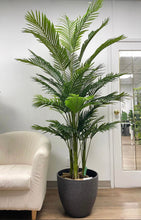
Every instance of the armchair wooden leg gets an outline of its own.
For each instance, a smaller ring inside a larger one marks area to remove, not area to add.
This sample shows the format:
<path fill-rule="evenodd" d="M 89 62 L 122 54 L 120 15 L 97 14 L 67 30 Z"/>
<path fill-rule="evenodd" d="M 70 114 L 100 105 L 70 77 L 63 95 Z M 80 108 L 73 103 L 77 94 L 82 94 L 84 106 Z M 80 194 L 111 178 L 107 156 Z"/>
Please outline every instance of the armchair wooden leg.
<path fill-rule="evenodd" d="M 32 220 L 36 220 L 37 212 L 36 210 L 32 210 Z"/>

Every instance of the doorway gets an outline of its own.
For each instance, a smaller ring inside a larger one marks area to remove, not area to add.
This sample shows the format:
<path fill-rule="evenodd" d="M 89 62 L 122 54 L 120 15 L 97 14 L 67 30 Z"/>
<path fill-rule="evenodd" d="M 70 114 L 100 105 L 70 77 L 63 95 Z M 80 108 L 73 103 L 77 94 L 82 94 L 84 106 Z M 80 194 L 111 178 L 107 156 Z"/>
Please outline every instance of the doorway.
<path fill-rule="evenodd" d="M 113 187 L 137 187 L 141 186 L 141 42 L 132 41 L 128 42 L 120 42 L 112 48 L 112 72 L 117 73 L 126 73 L 112 84 L 111 88 L 119 92 L 124 92 L 128 93 L 128 97 L 124 98 L 121 103 L 118 103 L 112 106 L 112 120 L 119 120 L 121 121 L 111 133 L 112 137 L 113 152 L 112 156 L 113 166 Z M 115 114 L 115 112 L 119 112 L 119 114 Z"/>

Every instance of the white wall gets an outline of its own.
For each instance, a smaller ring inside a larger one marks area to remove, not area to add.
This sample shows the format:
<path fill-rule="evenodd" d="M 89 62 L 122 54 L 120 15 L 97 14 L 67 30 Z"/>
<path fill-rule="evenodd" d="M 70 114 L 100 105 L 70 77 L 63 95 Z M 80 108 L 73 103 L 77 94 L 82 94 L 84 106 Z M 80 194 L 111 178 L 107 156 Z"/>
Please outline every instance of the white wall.
<path fill-rule="evenodd" d="M 0 0 L 0 92 L 0 132 L 3 132 L 17 130 L 31 130 L 31 126 L 35 123 L 45 125 L 45 120 L 59 116 L 55 113 L 45 109 L 40 110 L 33 107 L 32 106 L 33 95 L 42 93 L 40 86 L 33 82 L 31 78 L 36 73 L 40 71 L 33 67 L 17 62 L 14 58 L 24 58 L 29 56 L 28 48 L 30 49 L 49 60 L 50 60 L 48 52 L 45 47 L 40 44 L 30 35 L 22 33 L 21 31 L 25 26 L 25 22 L 24 17 L 27 10 L 40 10 L 46 13 L 48 18 L 52 20 L 56 25 L 58 20 L 59 16 L 66 14 L 72 18 L 84 13 L 88 4 L 86 0 L 29 0 L 20 1 L 18 0 Z M 135 0 L 132 1 L 124 0 L 119 1 L 105 0 L 103 7 L 100 11 L 100 15 L 91 28 L 92 29 L 96 28 L 106 17 L 110 17 L 110 23 L 96 38 L 87 51 L 86 56 L 91 53 L 98 45 L 108 38 L 125 33 L 130 38 L 137 38 L 141 36 L 141 30 L 140 26 L 141 16 L 140 10 L 141 6 L 141 1 Z M 110 164 L 109 141 L 109 132 L 97 135 L 94 139 L 89 158 L 88 167 L 97 171 L 98 171 L 100 180 L 110 180 Z M 51 141 L 52 145 L 52 152 L 50 162 L 48 180 L 56 180 L 56 174 L 58 170 L 64 168 L 67 162 L 67 150 L 63 141 L 56 137 L 47 134 Z M 112 68 L 108 65 L 110 55 L 106 49 L 96 60 L 97 63 L 104 63 L 105 67 L 105 74 Z M 107 121 L 109 117 L 109 108 L 105 109 L 101 109 L 100 114 L 104 113 Z M 107 92 L 107 87 L 103 92 Z"/>

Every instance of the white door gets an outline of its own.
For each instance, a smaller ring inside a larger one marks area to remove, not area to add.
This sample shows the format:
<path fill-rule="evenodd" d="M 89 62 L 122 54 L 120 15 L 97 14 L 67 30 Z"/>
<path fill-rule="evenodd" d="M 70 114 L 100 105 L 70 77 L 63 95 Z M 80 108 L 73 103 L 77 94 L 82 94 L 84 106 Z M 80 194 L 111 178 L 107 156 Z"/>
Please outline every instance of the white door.
<path fill-rule="evenodd" d="M 111 132 L 112 154 L 111 158 L 113 175 L 112 176 L 112 187 L 141 187 L 141 41 L 126 41 L 118 43 L 112 47 L 112 59 L 111 57 L 112 65 L 112 72 L 117 73 L 125 71 L 128 74 L 112 83 L 111 84 L 111 90 L 120 92 L 124 91 L 128 93 L 129 97 L 121 103 L 117 103 L 111 107 L 111 120 L 121 120 L 121 124 L 118 124 Z"/>

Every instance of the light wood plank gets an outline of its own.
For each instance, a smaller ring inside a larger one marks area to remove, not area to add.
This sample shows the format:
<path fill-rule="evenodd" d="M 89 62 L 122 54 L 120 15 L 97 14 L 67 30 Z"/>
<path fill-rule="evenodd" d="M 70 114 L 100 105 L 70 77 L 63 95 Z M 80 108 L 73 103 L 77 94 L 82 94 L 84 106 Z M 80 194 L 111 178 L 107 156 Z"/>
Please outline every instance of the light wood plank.
<path fill-rule="evenodd" d="M 133 189 L 99 189 L 98 192 L 97 198 L 94 206 L 90 215 L 84 219 L 91 220 L 101 220 L 99 219 L 106 220 L 119 220 L 124 219 L 129 220 L 127 219 L 138 220 L 136 219 L 140 220 L 141 218 L 141 188 L 137 188 Z M 64 211 L 58 195 L 57 190 L 53 189 L 48 189 L 47 194 L 42 210 L 40 211 L 38 216 L 39 220 L 54 220 L 52 219 L 61 220 L 65 220 L 72 219 L 67 215 L 66 215 Z"/>
<path fill-rule="evenodd" d="M 131 189 L 99 189 L 96 201 L 91 213 L 88 217 L 87 217 L 83 219 L 90 220 L 132 220 L 141 220 L 141 188 L 133 188 Z M 44 203 L 42 208 L 38 213 L 37 220 L 67 220 L 72 219 L 72 218 L 65 214 L 61 203 L 58 194 L 57 189 L 50 189 L 48 188 Z M 13 220 L 31 220 L 31 212 L 27 211 L 0 211 L 0 220 L 11 220 L 11 215 Z"/>

